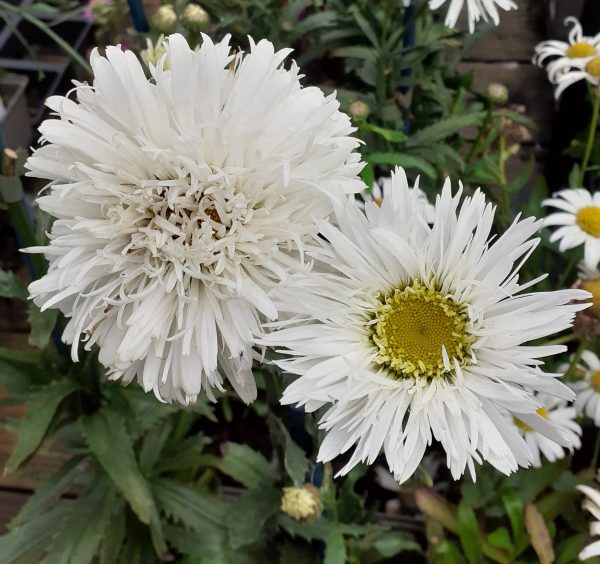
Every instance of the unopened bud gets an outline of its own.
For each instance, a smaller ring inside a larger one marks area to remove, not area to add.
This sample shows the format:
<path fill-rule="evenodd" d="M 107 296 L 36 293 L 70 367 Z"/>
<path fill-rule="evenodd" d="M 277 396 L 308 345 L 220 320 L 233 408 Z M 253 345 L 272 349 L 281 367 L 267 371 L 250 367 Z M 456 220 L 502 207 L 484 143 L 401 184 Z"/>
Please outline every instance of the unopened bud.
<path fill-rule="evenodd" d="M 283 495 L 281 501 L 281 510 L 293 519 L 297 521 L 308 521 L 316 519 L 321 514 L 321 506 L 319 493 L 317 489 L 310 484 L 305 484 L 301 487 L 289 487 L 283 488 Z"/>
<path fill-rule="evenodd" d="M 161 57 L 166 53 L 166 48 L 164 38 L 165 37 L 161 34 L 154 45 L 149 38 L 147 41 L 147 48 L 140 52 L 140 56 L 143 62 L 148 66 L 156 66 Z M 165 63 L 165 70 L 167 67 L 167 63 Z"/>
<path fill-rule="evenodd" d="M 503 105 L 507 103 L 509 95 L 507 87 L 502 84 L 498 83 L 493 83 L 488 85 L 487 90 L 487 94 L 491 101 L 496 104 Z"/>
<path fill-rule="evenodd" d="M 370 113 L 370 108 L 364 101 L 356 100 L 350 104 L 348 110 L 351 117 L 355 119 L 366 119 Z"/>
<path fill-rule="evenodd" d="M 209 14 L 208 14 L 201 5 L 191 3 L 187 5 L 182 14 L 182 23 L 187 30 L 194 32 L 201 32 L 207 29 L 211 22 Z"/>
<path fill-rule="evenodd" d="M 173 5 L 169 4 L 161 6 L 154 14 L 152 18 L 152 27 L 161 33 L 168 34 L 176 31 L 178 23 L 178 19 Z"/>

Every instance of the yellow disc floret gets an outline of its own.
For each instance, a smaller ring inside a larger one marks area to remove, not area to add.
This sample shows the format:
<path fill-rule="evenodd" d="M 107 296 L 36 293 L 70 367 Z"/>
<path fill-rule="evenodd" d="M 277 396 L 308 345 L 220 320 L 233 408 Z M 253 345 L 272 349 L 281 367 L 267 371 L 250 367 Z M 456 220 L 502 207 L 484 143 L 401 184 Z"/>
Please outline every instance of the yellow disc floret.
<path fill-rule="evenodd" d="M 287 487 L 283 488 L 283 495 L 281 501 L 281 510 L 293 519 L 297 521 L 310 521 L 317 518 L 321 512 L 321 503 L 318 490 L 310 484 L 305 484 L 301 487 Z"/>
<path fill-rule="evenodd" d="M 582 283 L 582 288 L 592 294 L 591 302 L 593 303 L 592 308 L 595 310 L 600 311 L 600 279 L 591 279 L 589 280 L 584 280 Z"/>
<path fill-rule="evenodd" d="M 519 419 L 513 416 L 513 420 L 516 426 L 525 432 L 529 432 L 533 431 L 532 427 L 531 427 L 526 423 Z M 543 407 L 541 407 L 536 410 L 536 413 L 545 419 L 549 418 L 548 411 Z"/>
<path fill-rule="evenodd" d="M 600 237 L 600 207 L 596 206 L 587 206 L 578 210 L 576 217 L 576 223 L 585 232 L 595 237 Z"/>
<path fill-rule="evenodd" d="M 584 42 L 578 42 L 569 46 L 566 52 L 567 57 L 572 58 L 583 58 L 593 56 L 597 54 L 597 49 L 592 45 L 588 43 Z"/>
<path fill-rule="evenodd" d="M 444 295 L 433 286 L 428 286 L 417 280 L 410 285 L 395 289 L 379 298 L 381 304 L 376 310 L 371 324 L 372 332 L 371 337 L 377 348 L 376 362 L 387 367 L 392 377 L 397 378 L 415 377 L 419 378 L 452 377 L 454 373 L 454 359 L 463 367 L 470 362 L 470 345 L 474 339 L 468 332 L 469 319 L 465 306 L 457 303 L 450 297 Z M 443 348 L 447 352 L 444 360 Z"/>
<path fill-rule="evenodd" d="M 593 389 L 597 392 L 600 392 L 600 370 L 592 373 L 590 381 L 591 381 L 591 385 Z"/>
<path fill-rule="evenodd" d="M 585 71 L 592 76 L 596 78 L 600 79 L 600 57 L 596 57 L 590 61 L 586 64 Z"/>

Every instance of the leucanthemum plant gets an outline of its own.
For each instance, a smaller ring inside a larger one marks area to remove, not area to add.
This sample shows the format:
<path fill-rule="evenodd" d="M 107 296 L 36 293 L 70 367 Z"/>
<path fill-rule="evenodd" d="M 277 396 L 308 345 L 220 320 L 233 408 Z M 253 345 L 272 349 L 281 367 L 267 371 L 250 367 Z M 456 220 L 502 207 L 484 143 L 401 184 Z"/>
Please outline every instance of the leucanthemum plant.
<path fill-rule="evenodd" d="M 481 20 L 485 21 L 492 20 L 495 25 L 499 25 L 500 19 L 498 9 L 508 11 L 513 9 L 517 9 L 517 4 L 511 0 L 468 0 L 466 3 L 469 28 L 470 33 L 474 32 L 476 23 Z M 456 24 L 465 4 L 465 0 L 430 0 L 429 5 L 430 9 L 435 10 L 439 9 L 446 5 L 448 6 L 445 21 L 445 25 L 453 28 Z M 409 4 L 411 0 L 405 0 L 405 5 Z"/>
<path fill-rule="evenodd" d="M 225 376 L 245 403 L 256 398 L 251 339 L 262 321 L 275 319 L 278 311 L 267 293 L 300 259 L 304 238 L 331 209 L 331 200 L 361 190 L 364 185 L 356 176 L 361 168 L 349 118 L 340 112 L 334 95 L 326 97 L 317 87 L 302 88 L 298 67 L 292 62 L 287 70 L 283 65 L 291 50 L 275 51 L 270 41 L 250 42 L 250 53 L 232 52 L 227 38 L 215 45 L 206 35 L 199 50 L 192 50 L 183 37 L 175 33 L 164 42 L 159 59 L 144 69 L 134 53 L 108 46 L 105 57 L 92 53 L 93 84 L 78 84 L 74 90 L 77 98 L 51 97 L 47 104 L 57 115 L 40 126 L 43 144 L 28 160 L 29 175 L 51 180 L 46 194 L 37 199 L 41 209 L 56 217 L 48 246 L 28 250 L 44 253 L 50 262 L 47 275 L 29 285 L 31 296 L 42 309 L 58 308 L 70 319 L 62 339 L 72 345 L 72 358 L 77 361 L 80 338 L 88 350 L 95 344 L 110 378 L 128 383 L 135 379 L 162 400 L 191 404 L 202 390 L 214 400 L 214 389 L 223 390 Z"/>
<path fill-rule="evenodd" d="M 576 422 L 577 413 L 575 408 L 565 401 L 546 394 L 537 394 L 537 399 L 542 403 L 542 407 L 538 408 L 536 413 L 550 422 L 569 436 L 570 447 L 566 450 L 560 445 L 538 432 L 533 430 L 530 426 L 517 418 L 512 419 L 524 438 L 532 454 L 532 466 L 538 468 L 542 467 L 542 457 L 551 463 L 564 458 L 567 452 L 571 453 L 581 447 L 581 441 L 582 427 Z"/>
<path fill-rule="evenodd" d="M 460 188 L 454 196 L 448 181 L 437 199 L 433 226 L 428 225 L 425 204 L 408 184 L 404 172 L 397 169 L 381 206 L 367 202 L 365 213 L 352 202 L 336 208 L 338 227 L 321 224 L 323 238 L 307 251 L 315 262 L 314 269 L 296 274 L 272 291 L 272 296 L 285 319 L 273 325 L 278 329 L 260 340 L 286 356 L 275 361 L 285 371 L 299 377 L 285 390 L 282 403 L 300 405 L 310 412 L 331 403 L 320 424 L 327 434 L 319 450 L 320 461 L 329 461 L 354 447 L 351 457 L 339 473 L 344 474 L 360 462 L 373 463 L 382 449 L 395 479 L 405 482 L 414 472 L 433 439 L 442 443 L 452 475 L 457 478 L 467 469 L 475 477 L 475 464 L 486 460 L 505 474 L 533 464 L 535 457 L 508 414 L 561 446 L 573 447 L 573 435 L 536 412 L 544 405 L 536 396 L 537 391 L 568 401 L 575 395 L 552 374 L 543 373 L 541 359 L 565 351 L 564 345 L 528 346 L 524 343 L 567 329 L 589 293 L 575 289 L 550 292 L 524 292 L 542 278 L 520 284 L 519 271 L 540 240 L 532 238 L 542 224 L 532 218 L 517 220 L 494 242 L 491 233 L 495 210 L 479 190 L 464 199 Z"/>

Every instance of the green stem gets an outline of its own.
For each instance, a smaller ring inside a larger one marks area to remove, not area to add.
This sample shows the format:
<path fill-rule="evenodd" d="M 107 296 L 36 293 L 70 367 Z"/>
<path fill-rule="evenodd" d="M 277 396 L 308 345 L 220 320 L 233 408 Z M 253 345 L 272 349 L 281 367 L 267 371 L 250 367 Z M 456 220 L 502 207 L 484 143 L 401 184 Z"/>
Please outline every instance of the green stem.
<path fill-rule="evenodd" d="M 595 444 L 590 466 L 592 469 L 596 470 L 598 465 L 598 457 L 600 453 L 600 427 L 597 431 Z"/>
<path fill-rule="evenodd" d="M 582 355 L 588 344 L 586 341 L 581 341 L 572 358 L 568 368 L 565 373 L 563 377 L 563 381 L 566 381 L 572 375 L 575 370 L 578 363 Z"/>
<path fill-rule="evenodd" d="M 18 202 L 6 204 L 13 227 L 18 234 L 22 244 L 26 247 L 37 246 L 37 240 L 26 207 L 25 201 L 23 199 Z M 42 255 L 37 253 L 30 255 L 31 264 L 33 265 L 34 273 L 36 278 L 43 276 L 46 271 L 46 262 Z"/>
<path fill-rule="evenodd" d="M 485 136 L 488 130 L 492 117 L 494 106 L 491 102 L 488 107 L 487 112 L 481 127 L 475 140 L 472 145 L 470 150 L 466 158 L 466 163 L 471 164 L 473 159 L 476 155 L 478 153 L 479 145 Z"/>
<path fill-rule="evenodd" d="M 578 338 L 575 334 L 571 333 L 568 334 L 564 335 L 563 335 L 551 340 L 544 343 L 546 345 L 556 345 L 565 344 L 577 339 Z"/>
<path fill-rule="evenodd" d="M 565 269 L 562 272 L 557 284 L 558 288 L 564 287 L 565 282 L 579 258 L 577 253 L 573 253 L 567 264 Z"/>
<path fill-rule="evenodd" d="M 589 162 L 595 141 L 600 111 L 600 90 L 596 90 L 590 89 L 593 100 L 593 112 L 589 130 L 588 137 L 584 154 L 579 175 L 578 184 L 579 187 L 583 187 L 583 184 L 588 167 Z"/>
<path fill-rule="evenodd" d="M 84 60 L 78 52 L 74 49 L 64 40 L 45 23 L 41 20 L 17 6 L 15 6 L 3 0 L 0 0 L 0 7 L 4 9 L 20 15 L 25 20 L 29 22 L 45 33 L 49 37 L 58 45 L 77 63 L 88 73 L 91 74 L 92 70 L 88 63 Z"/>

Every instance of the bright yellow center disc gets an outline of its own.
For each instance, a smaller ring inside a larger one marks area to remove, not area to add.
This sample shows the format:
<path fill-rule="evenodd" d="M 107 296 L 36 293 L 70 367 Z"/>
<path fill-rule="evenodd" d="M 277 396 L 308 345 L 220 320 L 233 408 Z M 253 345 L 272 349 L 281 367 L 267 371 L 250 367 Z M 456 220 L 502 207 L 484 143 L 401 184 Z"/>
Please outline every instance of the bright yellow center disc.
<path fill-rule="evenodd" d="M 587 63 L 585 68 L 586 72 L 596 78 L 600 78 L 600 57 L 596 57 Z"/>
<path fill-rule="evenodd" d="M 576 215 L 576 223 L 585 232 L 595 237 L 600 237 L 600 207 L 596 206 L 586 206 L 579 210 Z"/>
<path fill-rule="evenodd" d="M 376 309 L 372 326 L 372 339 L 378 349 L 376 362 L 387 367 L 394 378 L 418 377 L 431 378 L 443 376 L 450 377 L 454 374 L 454 358 L 462 367 L 470 363 L 469 348 L 473 338 L 467 331 L 468 320 L 467 309 L 433 288 L 416 281 L 409 286 L 395 289 L 380 299 L 381 305 Z M 442 347 L 446 350 L 448 360 L 445 366 Z"/>
<path fill-rule="evenodd" d="M 597 49 L 592 45 L 588 43 L 582 42 L 578 42 L 573 44 L 567 49 L 566 53 L 567 57 L 572 58 L 583 58 L 593 56 L 597 54 Z"/>
<path fill-rule="evenodd" d="M 582 285 L 583 289 L 587 291 L 592 294 L 592 308 L 600 312 L 600 279 L 594 279 L 592 280 L 583 280 Z"/>
<path fill-rule="evenodd" d="M 526 432 L 530 432 L 534 430 L 526 423 L 515 417 L 514 416 L 513 420 L 516 426 Z M 536 413 L 544 418 L 544 419 L 548 419 L 548 411 L 543 407 L 541 407 L 536 410 Z"/>
<path fill-rule="evenodd" d="M 591 384 L 595 391 L 600 392 L 600 370 L 594 372 L 591 377 Z"/>

